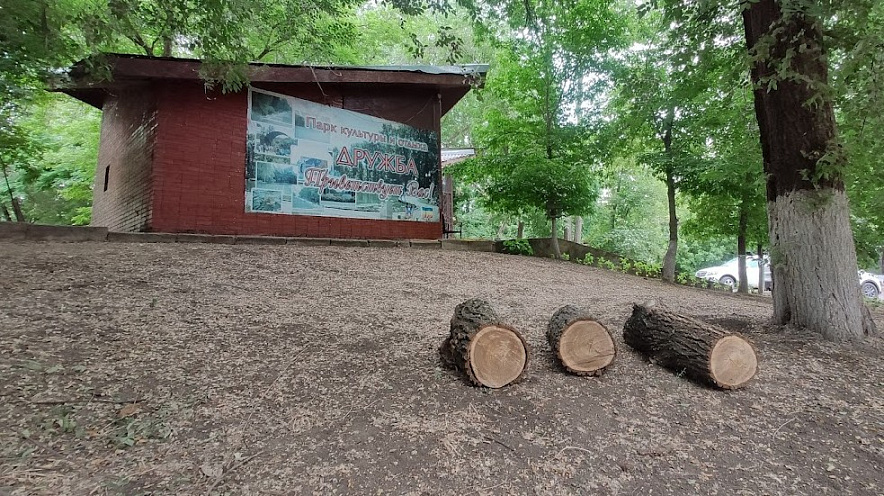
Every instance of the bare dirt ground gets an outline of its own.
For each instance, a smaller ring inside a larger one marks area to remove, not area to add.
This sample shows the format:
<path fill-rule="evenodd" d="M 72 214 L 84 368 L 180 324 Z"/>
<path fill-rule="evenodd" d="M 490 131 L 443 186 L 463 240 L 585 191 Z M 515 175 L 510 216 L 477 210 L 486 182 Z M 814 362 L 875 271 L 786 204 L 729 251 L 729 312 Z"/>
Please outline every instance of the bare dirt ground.
<path fill-rule="evenodd" d="M 770 300 L 677 286 L 564 262 L 484 253 L 369 248 L 86 243 L 0 243 L 0 494 L 502 494 L 884 494 L 884 338 L 875 338 L 859 345 L 831 345 L 795 330 L 769 327 Z M 743 332 L 757 344 L 762 364 L 756 380 L 744 390 L 724 392 L 703 387 L 648 363 L 622 343 L 621 331 L 634 303 L 653 298 L 672 308 Z M 522 330 L 534 352 L 527 381 L 501 390 L 474 389 L 455 373 L 440 368 L 437 352 L 455 305 L 470 297 L 485 297 L 507 321 Z M 561 304 L 590 306 L 617 337 L 620 352 L 615 367 L 599 379 L 564 375 L 555 365 L 543 335 L 548 318 Z M 878 327 L 884 329 L 884 315 L 876 308 Z"/>

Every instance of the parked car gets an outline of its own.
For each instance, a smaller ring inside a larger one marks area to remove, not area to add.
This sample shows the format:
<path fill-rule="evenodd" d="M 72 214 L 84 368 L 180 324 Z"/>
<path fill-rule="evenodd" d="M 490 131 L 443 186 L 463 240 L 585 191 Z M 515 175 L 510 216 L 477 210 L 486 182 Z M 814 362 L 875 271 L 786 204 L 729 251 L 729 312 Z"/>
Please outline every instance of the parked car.
<path fill-rule="evenodd" d="M 882 292 L 882 287 L 884 287 L 884 276 L 871 273 L 860 269 L 858 272 L 861 291 L 866 298 L 877 299 Z"/>
<path fill-rule="evenodd" d="M 735 287 L 739 284 L 738 267 L 738 258 L 734 258 L 718 266 L 711 267 L 700 269 L 694 275 L 699 278 L 721 283 L 730 286 Z M 757 288 L 759 276 L 759 258 L 747 256 L 746 261 L 747 281 L 750 288 Z M 765 290 L 770 290 L 772 286 L 772 282 L 769 264 L 765 259 L 763 264 L 764 268 L 764 280 Z"/>

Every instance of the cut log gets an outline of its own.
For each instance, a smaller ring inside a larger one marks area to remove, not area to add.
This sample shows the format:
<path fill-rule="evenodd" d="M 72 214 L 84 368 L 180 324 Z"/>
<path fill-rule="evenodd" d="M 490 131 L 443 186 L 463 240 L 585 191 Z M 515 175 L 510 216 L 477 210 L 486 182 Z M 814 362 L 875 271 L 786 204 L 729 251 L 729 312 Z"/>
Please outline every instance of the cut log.
<path fill-rule="evenodd" d="M 527 344 L 521 334 L 512 327 L 502 323 L 490 305 L 481 299 L 472 299 L 459 304 L 455 309 L 450 325 L 450 334 L 440 346 L 440 354 L 443 364 L 464 372 L 472 384 L 492 388 L 498 388 L 517 382 L 523 378 L 528 365 L 529 351 Z"/>
<path fill-rule="evenodd" d="M 654 362 L 666 368 L 724 389 L 736 389 L 744 386 L 757 374 L 758 364 L 756 353 L 753 344 L 742 336 L 730 333 L 720 327 L 658 307 L 653 301 L 640 305 L 634 305 L 633 313 L 624 326 L 623 337 L 628 345 L 647 356 Z"/>
<path fill-rule="evenodd" d="M 548 341 L 561 365 L 568 371 L 574 374 L 583 376 L 592 375 L 600 375 L 611 366 L 616 356 L 616 347 L 612 336 L 606 327 L 597 321 L 589 312 L 572 305 L 568 305 L 558 309 L 550 319 L 546 335 Z"/>

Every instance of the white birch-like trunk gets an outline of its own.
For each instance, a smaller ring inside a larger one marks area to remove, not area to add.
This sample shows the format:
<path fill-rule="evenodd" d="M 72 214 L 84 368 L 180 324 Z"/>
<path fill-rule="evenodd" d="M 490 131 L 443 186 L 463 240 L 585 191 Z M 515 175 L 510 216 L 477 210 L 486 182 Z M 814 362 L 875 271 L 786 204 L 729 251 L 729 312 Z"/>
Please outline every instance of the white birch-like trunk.
<path fill-rule="evenodd" d="M 575 217 L 574 239 L 573 241 L 577 243 L 582 243 L 583 237 L 583 217 L 579 216 Z"/>
<path fill-rule="evenodd" d="M 774 323 L 780 325 L 790 323 L 807 328 L 831 340 L 843 340 L 860 339 L 875 332 L 875 325 L 860 293 L 857 274 L 857 262 L 849 218 L 848 202 L 845 192 L 833 189 L 819 190 L 798 190 L 779 197 L 768 205 L 771 262 L 775 283 L 773 289 Z"/>

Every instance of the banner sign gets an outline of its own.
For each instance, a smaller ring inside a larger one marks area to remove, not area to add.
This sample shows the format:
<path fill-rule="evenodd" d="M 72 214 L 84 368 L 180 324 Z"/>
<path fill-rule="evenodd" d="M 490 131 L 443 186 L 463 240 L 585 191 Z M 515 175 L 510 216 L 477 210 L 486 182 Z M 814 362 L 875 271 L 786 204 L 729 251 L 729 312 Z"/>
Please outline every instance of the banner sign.
<path fill-rule="evenodd" d="M 245 206 L 246 212 L 353 218 L 439 222 L 439 145 L 437 133 L 347 110 L 331 107 L 250 87 L 249 95 Z"/>

